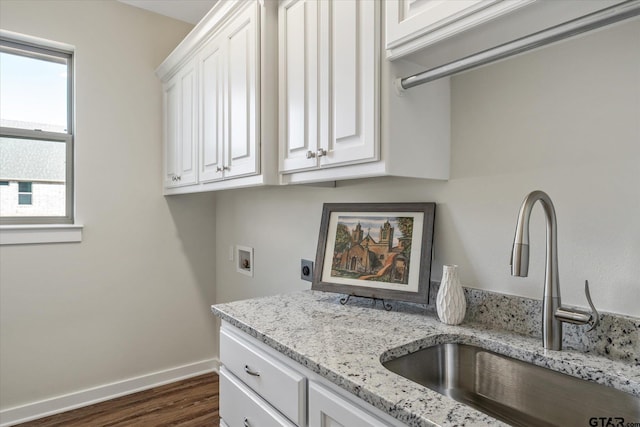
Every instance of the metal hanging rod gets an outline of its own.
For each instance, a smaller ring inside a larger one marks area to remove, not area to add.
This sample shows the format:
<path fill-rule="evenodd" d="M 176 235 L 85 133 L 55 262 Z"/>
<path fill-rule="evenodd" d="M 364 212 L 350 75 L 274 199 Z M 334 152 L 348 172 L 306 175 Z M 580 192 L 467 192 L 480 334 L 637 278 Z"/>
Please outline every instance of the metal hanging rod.
<path fill-rule="evenodd" d="M 623 20 L 640 15 L 640 0 L 631 0 L 620 4 L 567 22 L 483 51 L 435 68 L 404 78 L 398 78 L 395 83 L 400 90 L 404 90 L 448 76 L 493 62 L 546 45 L 598 28 Z"/>

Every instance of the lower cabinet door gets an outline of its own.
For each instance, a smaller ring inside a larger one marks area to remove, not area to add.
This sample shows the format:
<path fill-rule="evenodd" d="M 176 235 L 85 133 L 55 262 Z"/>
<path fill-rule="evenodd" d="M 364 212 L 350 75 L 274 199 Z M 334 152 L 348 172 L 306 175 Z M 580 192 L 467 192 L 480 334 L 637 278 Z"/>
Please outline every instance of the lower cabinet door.
<path fill-rule="evenodd" d="M 220 405 L 220 416 L 224 421 L 220 423 L 229 427 L 295 427 L 295 425 L 277 411 L 258 395 L 251 390 L 224 367 L 220 367 L 220 395 L 219 399 Z"/>
<path fill-rule="evenodd" d="M 308 398 L 309 406 L 309 427 L 387 427 L 387 425 L 363 408 L 352 403 L 336 393 L 317 383 L 310 381 Z"/>

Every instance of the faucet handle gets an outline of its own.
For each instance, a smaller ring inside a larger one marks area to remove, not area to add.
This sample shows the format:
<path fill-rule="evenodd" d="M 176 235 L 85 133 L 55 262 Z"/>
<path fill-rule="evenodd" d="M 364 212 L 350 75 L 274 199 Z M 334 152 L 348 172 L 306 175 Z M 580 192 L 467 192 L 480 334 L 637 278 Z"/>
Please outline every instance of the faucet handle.
<path fill-rule="evenodd" d="M 588 281 L 585 281 L 585 293 L 589 304 L 591 308 L 591 312 L 561 306 L 556 309 L 555 318 L 563 322 L 581 325 L 589 324 L 591 327 L 587 332 L 592 330 L 599 325 L 599 315 L 591 299 L 589 290 Z"/>
<path fill-rule="evenodd" d="M 596 309 L 592 301 L 590 294 L 588 280 L 585 280 L 585 294 L 588 302 L 592 311 L 591 319 L 590 319 L 589 323 L 591 326 L 589 330 L 587 332 L 592 330 L 598 326 L 599 324 L 599 314 Z"/>

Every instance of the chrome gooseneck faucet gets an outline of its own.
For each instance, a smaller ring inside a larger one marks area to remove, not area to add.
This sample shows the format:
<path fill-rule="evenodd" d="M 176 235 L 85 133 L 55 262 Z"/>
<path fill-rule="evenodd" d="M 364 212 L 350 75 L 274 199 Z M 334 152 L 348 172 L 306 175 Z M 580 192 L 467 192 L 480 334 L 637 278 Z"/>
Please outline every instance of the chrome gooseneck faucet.
<path fill-rule="evenodd" d="M 599 316 L 591 300 L 587 281 L 585 281 L 585 291 L 592 313 L 564 307 L 561 304 L 557 254 L 557 229 L 555 209 L 549 196 L 541 191 L 533 191 L 525 197 L 520 209 L 518 216 L 511 257 L 511 276 L 527 277 L 528 273 L 529 255 L 529 221 L 532 208 L 539 200 L 544 210 L 546 225 L 546 252 L 542 323 L 543 345 L 545 349 L 556 350 L 562 350 L 562 322 L 578 324 L 590 324 L 591 329 L 595 328 L 599 322 Z"/>

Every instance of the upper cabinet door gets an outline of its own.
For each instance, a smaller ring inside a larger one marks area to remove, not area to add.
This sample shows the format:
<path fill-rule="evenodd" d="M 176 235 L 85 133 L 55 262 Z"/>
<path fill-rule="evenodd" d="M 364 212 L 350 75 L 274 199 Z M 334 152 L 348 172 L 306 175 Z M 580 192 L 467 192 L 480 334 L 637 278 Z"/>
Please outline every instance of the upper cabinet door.
<path fill-rule="evenodd" d="M 337 1 L 320 1 L 320 60 L 320 148 L 323 150 L 318 152 L 321 166 L 333 166 L 377 160 L 379 154 L 378 87 L 379 15 L 377 2 L 365 0 L 341 0 Z"/>
<path fill-rule="evenodd" d="M 318 23 L 320 2 L 316 0 L 288 0 L 279 5 L 279 95 L 280 161 L 279 168 L 281 172 L 313 168 L 317 166 L 319 105 L 318 92 L 319 83 L 318 42 L 319 30 Z"/>
<path fill-rule="evenodd" d="M 224 46 L 219 37 L 211 41 L 202 51 L 198 59 L 200 80 L 200 124 L 199 173 L 201 182 L 223 179 L 224 139 L 224 72 L 223 66 L 224 56 Z"/>
<path fill-rule="evenodd" d="M 178 131 L 179 86 L 176 79 L 172 79 L 163 86 L 163 107 L 164 115 L 163 122 L 164 128 L 163 132 L 164 140 L 164 167 L 163 182 L 165 187 L 171 187 L 176 185 L 176 177 L 178 174 L 177 162 L 178 152 L 178 141 L 179 143 Z"/>
<path fill-rule="evenodd" d="M 259 3 L 255 2 L 232 21 L 223 33 L 226 46 L 226 55 L 225 78 L 227 87 L 225 117 L 225 177 L 234 177 L 246 175 L 259 173 L 260 143 L 258 135 L 259 127 L 259 76 L 258 72 L 259 56 L 256 48 L 258 44 L 257 32 Z"/>
<path fill-rule="evenodd" d="M 198 133 L 197 128 L 197 87 L 195 61 L 191 61 L 164 86 L 165 120 L 165 162 L 164 185 L 168 187 L 174 187 L 192 184 L 197 181 L 197 165 L 196 167 Z"/>

